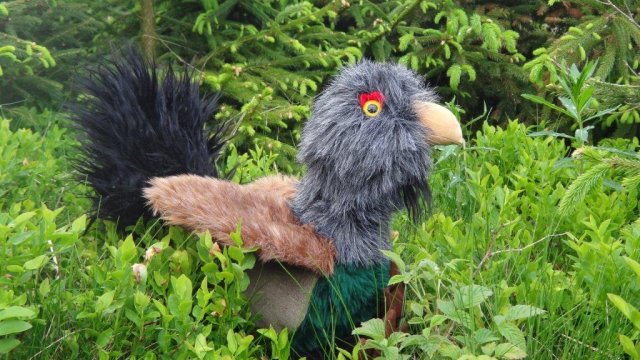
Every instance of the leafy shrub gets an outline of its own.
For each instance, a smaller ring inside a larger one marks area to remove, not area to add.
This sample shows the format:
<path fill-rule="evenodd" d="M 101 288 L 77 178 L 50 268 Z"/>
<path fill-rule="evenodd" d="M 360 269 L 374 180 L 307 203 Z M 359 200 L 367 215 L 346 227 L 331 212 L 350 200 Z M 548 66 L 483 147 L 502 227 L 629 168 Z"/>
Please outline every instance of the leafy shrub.
<path fill-rule="evenodd" d="M 76 143 L 66 130 L 55 124 L 43 129 L 41 133 L 36 133 L 29 129 L 19 129 L 15 132 L 11 130 L 9 121 L 0 118 L 0 172 L 0 211 L 9 209 L 17 205 L 25 211 L 30 211 L 45 203 L 53 207 L 60 207 L 63 202 L 75 213 L 79 213 L 87 208 L 88 202 L 83 200 L 81 196 L 84 188 L 71 173 L 71 165 L 68 159 L 73 155 L 72 146 Z M 43 124 L 51 118 L 50 114 L 39 115 L 37 122 Z"/>
<path fill-rule="evenodd" d="M 544 47 L 539 48 L 532 52 L 534 56 L 522 67 L 529 72 L 530 81 L 541 87 L 545 86 L 552 91 L 560 78 L 557 64 L 563 63 L 584 63 L 592 59 L 599 59 L 598 65 L 594 68 L 596 91 L 607 107 L 621 106 L 620 111 L 607 119 L 604 125 L 636 123 L 640 121 L 640 113 L 637 108 L 640 103 L 637 90 L 640 83 L 638 72 L 640 65 L 640 58 L 636 49 L 640 44 L 640 28 L 637 4 L 626 0 L 616 0 L 612 1 L 586 1 L 581 4 L 584 16 L 579 23 L 569 27 L 567 31 Z"/>
<path fill-rule="evenodd" d="M 402 256 L 401 275 L 392 279 L 407 283 L 406 317 L 411 332 L 383 339 L 379 319 L 364 324 L 354 332 L 370 340 L 354 349 L 375 348 L 388 358 L 441 357 L 548 358 L 552 354 L 559 356 L 602 358 L 619 356 L 623 352 L 617 334 L 631 334 L 633 326 L 615 312 L 606 294 L 617 294 L 631 305 L 640 301 L 640 288 L 626 259 L 640 261 L 636 193 L 616 186 L 617 176 L 590 192 L 565 215 L 557 208 L 575 178 L 598 164 L 569 157 L 570 151 L 559 138 L 527 136 L 531 129 L 514 121 L 502 129 L 485 124 L 464 151 L 449 147 L 439 148 L 432 183 L 435 210 L 427 221 L 413 226 L 403 214 L 396 219 L 394 227 L 399 233 L 394 250 Z M 3 163 L 4 194 L 0 208 L 0 282 L 0 313 L 24 331 L 0 336 L 0 343 L 15 357 L 41 356 L 48 357 L 107 357 L 166 358 L 185 357 L 288 358 L 289 347 L 288 333 L 256 329 L 246 299 L 240 294 L 248 282 L 243 272 L 255 262 L 253 254 L 237 247 L 218 249 L 207 235 L 191 236 L 178 229 L 139 224 L 126 239 L 117 235 L 113 224 L 97 222 L 87 229 L 85 213 L 89 205 L 78 191 L 61 193 L 54 182 L 33 179 L 70 179 L 67 161 L 73 141 L 54 126 L 42 136 L 27 130 L 12 131 L 4 120 L 0 133 L 5 141 L 1 151 L 11 151 L 15 158 Z M 246 155 L 233 148 L 223 165 L 236 181 L 246 182 L 276 170 L 273 152 L 258 148 Z M 605 145 L 627 151 L 636 149 L 637 143 L 610 141 Z M 31 167 L 26 173 L 20 158 L 28 153 Z M 336 356 L 353 359 L 354 353 L 336 349 Z M 53 206 L 67 205 L 65 209 L 50 210 L 40 202 Z"/>
<path fill-rule="evenodd" d="M 607 358 L 620 353 L 617 334 L 630 328 L 620 317 L 610 316 L 611 306 L 607 301 L 606 293 L 623 293 L 632 303 L 639 300 L 640 293 L 632 272 L 624 266 L 624 255 L 638 260 L 638 240 L 635 222 L 638 210 L 637 193 L 610 186 L 591 193 L 570 213 L 560 213 L 558 206 L 573 178 L 590 165 L 567 157 L 568 151 L 563 142 L 551 137 L 530 137 L 528 127 L 511 121 L 505 129 L 484 125 L 469 148 L 462 152 L 449 148 L 442 148 L 432 179 L 435 212 L 425 223 L 412 227 L 404 217 L 397 218 L 396 225 L 400 235 L 394 246 L 406 263 L 406 272 L 395 281 L 405 281 L 410 288 L 407 309 L 413 334 L 392 344 L 401 355 L 433 354 L 455 359 L 461 356 L 496 356 L 496 348 L 502 343 L 516 344 L 519 352 L 507 356 L 522 357 L 521 350 L 531 358 L 545 359 L 552 356 L 579 358 Z M 473 307 L 449 306 L 461 289 L 475 289 L 478 301 Z M 512 309 L 525 309 L 536 317 L 504 322 Z M 485 343 L 479 340 L 485 334 L 489 340 Z"/>

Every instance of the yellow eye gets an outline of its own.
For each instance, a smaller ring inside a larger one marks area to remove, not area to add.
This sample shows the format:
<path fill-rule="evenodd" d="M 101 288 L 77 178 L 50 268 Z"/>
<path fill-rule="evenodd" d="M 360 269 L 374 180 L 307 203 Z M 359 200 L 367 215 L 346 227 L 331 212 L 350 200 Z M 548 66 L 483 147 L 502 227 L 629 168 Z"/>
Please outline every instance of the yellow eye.
<path fill-rule="evenodd" d="M 376 100 L 368 100 L 362 105 L 362 109 L 365 115 L 369 117 L 373 117 L 379 114 L 382 108 L 382 106 L 380 102 Z"/>

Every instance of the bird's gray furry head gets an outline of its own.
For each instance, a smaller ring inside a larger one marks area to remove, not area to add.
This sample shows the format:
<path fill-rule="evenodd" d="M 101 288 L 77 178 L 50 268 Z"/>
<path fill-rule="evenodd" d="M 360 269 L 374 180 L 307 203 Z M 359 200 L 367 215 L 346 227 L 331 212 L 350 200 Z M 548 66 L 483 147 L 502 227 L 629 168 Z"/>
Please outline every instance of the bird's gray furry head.
<path fill-rule="evenodd" d="M 338 253 L 338 260 L 343 263 L 366 265 L 380 261 L 382 256 L 379 250 L 388 248 L 389 222 L 391 214 L 399 208 L 407 207 L 414 216 L 419 215 L 421 199 L 428 194 L 427 174 L 431 165 L 430 142 L 431 131 L 421 120 L 419 104 L 430 104 L 437 100 L 435 93 L 423 83 L 417 74 L 399 65 L 364 61 L 352 66 L 344 68 L 315 101 L 312 116 L 303 130 L 298 159 L 309 168 L 302 180 L 298 194 L 293 203 L 294 210 L 303 222 L 315 224 L 317 230 L 333 240 Z"/>

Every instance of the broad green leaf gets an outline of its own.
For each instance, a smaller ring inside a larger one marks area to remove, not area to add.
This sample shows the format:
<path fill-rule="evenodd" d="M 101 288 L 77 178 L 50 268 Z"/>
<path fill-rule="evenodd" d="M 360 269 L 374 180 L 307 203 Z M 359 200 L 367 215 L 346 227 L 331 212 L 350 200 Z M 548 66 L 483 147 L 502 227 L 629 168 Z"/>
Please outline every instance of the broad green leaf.
<path fill-rule="evenodd" d="M 454 291 L 454 303 L 457 308 L 470 308 L 478 305 L 482 303 L 486 300 L 494 293 L 489 289 L 485 287 L 473 284 L 473 285 L 464 286 Z"/>
<path fill-rule="evenodd" d="M 496 347 L 496 343 L 495 342 L 491 342 L 487 344 L 482 346 L 481 348 L 482 352 L 486 355 L 493 355 L 495 351 Z"/>
<path fill-rule="evenodd" d="M 365 336 L 375 340 L 376 339 L 385 339 L 385 327 L 384 323 L 382 319 L 375 318 L 362 323 L 362 325 L 352 331 L 352 334 L 357 335 Z"/>
<path fill-rule="evenodd" d="M 633 270 L 636 275 L 638 280 L 640 280 L 640 263 L 639 263 L 632 259 L 626 256 L 625 255 L 624 259 L 628 266 Z"/>
<path fill-rule="evenodd" d="M 522 331 L 515 325 L 513 323 L 505 321 L 497 324 L 497 328 L 500 334 L 511 343 L 521 348 L 526 348 L 526 343 L 524 335 Z"/>
<path fill-rule="evenodd" d="M 228 248 L 228 253 L 230 258 L 240 263 L 244 258 L 244 254 L 240 248 L 233 246 Z"/>
<path fill-rule="evenodd" d="M 232 329 L 228 329 L 230 330 L 227 333 L 227 346 L 232 353 L 235 353 L 238 348 L 238 344 L 234 333 Z"/>
<path fill-rule="evenodd" d="M 41 297 L 42 298 L 46 297 L 49 293 L 51 289 L 50 282 L 49 278 L 45 278 L 40 284 L 38 292 Z"/>
<path fill-rule="evenodd" d="M 399 275 L 395 275 L 390 278 L 389 281 L 388 285 L 392 285 L 403 282 L 407 283 L 409 280 L 408 276 L 407 276 L 403 274 Z"/>
<path fill-rule="evenodd" d="M 180 298 L 185 299 L 190 299 L 192 296 L 192 283 L 190 279 L 186 275 L 182 274 L 181 276 L 177 278 L 172 276 L 171 279 L 171 284 L 175 294 L 177 294 Z"/>
<path fill-rule="evenodd" d="M 495 349 L 494 354 L 496 357 L 513 360 L 523 359 L 527 356 L 526 352 L 513 344 L 509 343 L 503 343 L 497 345 Z"/>
<path fill-rule="evenodd" d="M 208 346 L 206 337 L 202 334 L 198 334 L 195 340 L 194 347 L 194 351 L 196 355 L 199 358 L 204 358 L 205 354 L 213 349 L 212 347 Z"/>
<path fill-rule="evenodd" d="M 20 320 L 6 320 L 0 322 L 0 336 L 8 335 L 25 331 L 31 328 L 33 326 L 27 322 Z"/>
<path fill-rule="evenodd" d="M 11 318 L 32 318 L 36 316 L 35 312 L 28 308 L 17 306 L 12 306 L 0 311 L 0 321 Z"/>
<path fill-rule="evenodd" d="M 120 265 L 126 265 L 132 263 L 137 256 L 137 251 L 132 235 L 128 235 L 119 248 L 117 252 L 118 258 L 121 263 Z"/>
<path fill-rule="evenodd" d="M 464 309 L 458 309 L 452 301 L 438 300 L 437 302 L 438 308 L 446 317 L 468 328 L 472 328 L 473 321 L 471 315 Z"/>
<path fill-rule="evenodd" d="M 475 331 L 473 335 L 474 340 L 479 344 L 483 344 L 492 342 L 500 340 L 500 338 L 495 335 L 491 330 L 484 328 Z"/>
<path fill-rule="evenodd" d="M 7 265 L 6 270 L 10 272 L 17 273 L 23 273 L 25 270 L 22 266 L 18 265 Z"/>
<path fill-rule="evenodd" d="M 547 311 L 531 306 L 527 305 L 516 305 L 509 308 L 505 316 L 507 320 L 515 320 L 524 319 L 538 315 L 543 314 Z"/>
<path fill-rule="evenodd" d="M 114 298 L 115 293 L 116 292 L 112 290 L 105 293 L 99 297 L 96 301 L 95 308 L 95 312 L 97 313 L 101 313 L 107 309 L 112 303 Z"/>
<path fill-rule="evenodd" d="M 607 294 L 609 299 L 623 314 L 626 317 L 630 320 L 636 329 L 640 329 L 640 313 L 635 307 L 628 303 L 623 299 L 619 296 L 614 294 Z"/>
<path fill-rule="evenodd" d="M 86 215 L 83 215 L 74 220 L 71 226 L 71 231 L 75 233 L 80 233 L 84 231 L 86 227 Z"/>
<path fill-rule="evenodd" d="M 103 348 L 109 344 L 113 335 L 113 329 L 107 329 L 99 334 L 96 340 L 96 345 L 101 348 Z"/>
<path fill-rule="evenodd" d="M 628 337 L 624 335 L 620 334 L 619 339 L 625 353 L 629 355 L 632 359 L 640 359 L 640 355 L 637 350 L 632 340 Z"/>
<path fill-rule="evenodd" d="M 24 231 L 26 232 L 21 232 L 11 237 L 8 241 L 11 245 L 18 245 L 29 239 L 29 238 L 35 234 L 35 232 L 33 231 Z"/>
<path fill-rule="evenodd" d="M 399 255 L 392 251 L 386 250 L 381 250 L 382 253 L 389 258 L 392 262 L 396 264 L 400 273 L 404 273 L 406 268 L 406 266 L 400 255 Z"/>
<path fill-rule="evenodd" d="M 444 342 L 446 343 L 442 343 L 438 349 L 438 351 L 442 356 L 447 357 L 451 359 L 456 359 L 460 358 L 463 354 L 461 349 L 457 346 L 453 344 Z"/>
<path fill-rule="evenodd" d="M 589 132 L 592 128 L 593 130 L 593 126 L 587 126 L 587 127 L 576 129 L 574 134 L 575 138 L 583 142 L 588 142 Z"/>
<path fill-rule="evenodd" d="M 45 255 L 41 255 L 28 261 L 23 264 L 24 269 L 29 270 L 35 270 L 41 268 L 48 261 L 48 257 Z"/>
<path fill-rule="evenodd" d="M 10 222 L 9 226 L 12 227 L 18 226 L 32 218 L 36 213 L 33 211 L 29 212 L 23 213 L 15 217 L 11 223 Z"/>
<path fill-rule="evenodd" d="M 133 302 L 138 312 L 144 312 L 144 311 L 149 305 L 150 300 L 151 302 L 151 298 L 150 298 L 142 292 L 141 291 L 137 291 L 133 297 Z"/>
<path fill-rule="evenodd" d="M 9 352 L 19 345 L 21 342 L 18 340 L 14 338 L 3 338 L 5 339 L 0 339 L 0 354 L 5 354 Z"/>

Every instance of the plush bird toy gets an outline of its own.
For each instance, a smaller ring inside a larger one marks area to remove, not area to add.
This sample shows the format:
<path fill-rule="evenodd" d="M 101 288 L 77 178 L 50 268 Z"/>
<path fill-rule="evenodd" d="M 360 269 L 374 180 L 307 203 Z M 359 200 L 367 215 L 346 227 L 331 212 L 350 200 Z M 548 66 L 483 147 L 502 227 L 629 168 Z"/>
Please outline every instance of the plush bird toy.
<path fill-rule="evenodd" d="M 418 215 L 421 199 L 429 195 L 427 176 L 431 164 L 430 149 L 433 144 L 462 144 L 463 140 L 459 123 L 451 112 L 436 103 L 436 95 L 415 73 L 401 66 L 364 61 L 344 68 L 315 100 L 310 118 L 303 129 L 298 158 L 307 170 L 300 180 L 283 176 L 266 177 L 249 184 L 242 185 L 219 179 L 212 164 L 224 143 L 225 124 L 215 123 L 216 98 L 202 98 L 189 72 L 177 77 L 170 69 L 162 77 L 134 51 L 125 51 L 119 59 L 98 69 L 82 83 L 89 97 L 76 108 L 74 119 L 81 129 L 84 154 L 80 169 L 95 190 L 99 216 L 128 226 L 141 217 L 159 216 L 167 222 L 197 232 L 209 231 L 220 244 L 231 244 L 230 235 L 240 222 L 244 246 L 258 248 L 259 264 L 250 273 L 251 285 L 247 295 L 253 298 L 253 309 L 262 316 L 261 325 L 294 330 L 293 347 L 297 354 L 321 359 L 330 344 L 352 343 L 351 330 L 362 322 L 379 315 L 378 309 L 384 306 L 383 292 L 389 280 L 389 261 L 380 250 L 390 249 L 390 221 L 393 213 L 406 207 L 413 216 Z"/>

